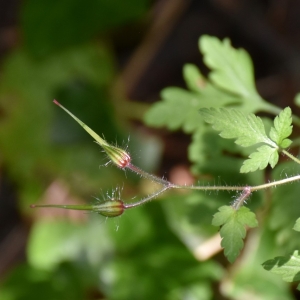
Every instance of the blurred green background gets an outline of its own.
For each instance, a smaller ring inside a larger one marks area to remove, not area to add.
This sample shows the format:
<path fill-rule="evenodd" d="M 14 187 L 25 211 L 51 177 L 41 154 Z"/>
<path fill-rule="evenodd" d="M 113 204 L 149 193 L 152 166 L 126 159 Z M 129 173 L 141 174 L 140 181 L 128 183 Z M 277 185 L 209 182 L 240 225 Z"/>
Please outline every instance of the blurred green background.
<path fill-rule="evenodd" d="M 129 211 L 119 218 L 107 220 L 97 215 L 51 209 L 30 210 L 29 205 L 36 203 L 76 204 L 93 202 L 95 198 L 103 199 L 115 191 L 126 201 L 133 201 L 153 191 L 151 184 L 111 166 L 105 167 L 107 158 L 84 130 L 51 101 L 55 98 L 106 140 L 128 148 L 135 164 L 151 172 L 168 177 L 180 184 L 193 182 L 187 158 L 187 147 L 191 139 L 180 132 L 171 134 L 165 131 L 151 130 L 142 125 L 143 115 L 152 102 L 159 99 L 160 90 L 169 85 L 184 86 L 181 71 L 184 63 L 193 62 L 203 67 L 197 46 L 199 35 L 206 34 L 231 37 L 236 45 L 246 48 L 254 59 L 259 89 L 263 96 L 279 105 L 288 105 L 287 97 L 296 92 L 299 73 L 294 66 L 299 61 L 299 4 L 290 2 L 284 7 L 278 5 L 279 1 L 240 1 L 132 0 L 128 1 L 91 0 L 13 1 L 0 1 L 0 265 L 0 300 L 121 299 L 227 299 L 217 282 L 226 279 L 227 265 L 220 253 L 212 260 L 198 258 L 190 250 L 218 232 L 210 224 L 211 215 L 220 204 L 231 199 L 219 197 L 218 202 L 207 207 L 204 199 L 195 194 L 169 194 L 163 202 L 157 201 Z M 208 258 L 218 252 L 218 246 L 207 251 Z M 282 284 L 282 290 L 287 290 L 285 284 L 274 281 L 269 287 Z M 291 299 L 288 292 L 277 299 Z"/>

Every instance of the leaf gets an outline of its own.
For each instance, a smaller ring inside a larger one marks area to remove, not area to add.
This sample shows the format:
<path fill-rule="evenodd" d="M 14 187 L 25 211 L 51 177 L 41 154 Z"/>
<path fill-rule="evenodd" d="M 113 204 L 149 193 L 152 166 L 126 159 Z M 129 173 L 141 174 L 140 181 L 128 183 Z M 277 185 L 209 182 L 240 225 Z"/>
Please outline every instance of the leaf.
<path fill-rule="evenodd" d="M 232 47 L 229 39 L 225 39 L 222 41 L 215 37 L 204 35 L 199 39 L 199 43 L 200 51 L 205 55 L 203 59 L 205 63 L 211 70 L 209 78 L 213 85 L 226 91 L 231 94 L 236 95 L 241 101 L 239 107 L 244 111 L 249 112 L 266 111 L 276 113 L 280 112 L 278 108 L 261 98 L 256 89 L 255 85 L 253 65 L 249 54 L 243 49 L 236 49 Z"/>
<path fill-rule="evenodd" d="M 251 146 L 258 143 L 265 143 L 275 148 L 276 148 L 276 144 L 266 136 L 264 125 L 261 119 L 253 114 L 249 114 L 248 116 L 245 116 L 244 113 L 236 109 L 222 108 L 204 108 L 200 110 L 200 112 L 206 122 L 212 124 L 213 129 L 220 131 L 220 137 L 231 139 L 231 138 L 236 139 L 235 143 L 244 147 Z"/>
<path fill-rule="evenodd" d="M 195 65 L 191 64 L 185 64 L 183 68 L 183 76 L 188 87 L 191 91 L 200 92 L 208 83 L 206 79 L 201 73 L 199 69 Z"/>
<path fill-rule="evenodd" d="M 201 119 L 198 111 L 200 108 L 209 106 L 212 107 L 225 105 L 229 103 L 233 103 L 237 101 L 234 97 L 230 97 L 222 92 L 214 88 L 210 85 L 208 85 L 199 93 L 192 92 L 176 87 L 171 87 L 164 89 L 161 93 L 162 101 L 155 103 L 146 113 L 144 120 L 147 125 L 157 127 L 167 126 L 171 130 L 176 130 L 182 127 L 185 132 L 189 133 L 197 129 L 201 123 Z M 218 101 L 214 100 L 212 99 L 218 99 Z"/>
<path fill-rule="evenodd" d="M 290 108 L 286 107 L 283 111 L 281 111 L 279 115 L 274 119 L 274 127 L 271 128 L 270 133 L 270 138 L 279 146 L 283 148 L 289 147 L 292 142 L 288 139 L 286 139 L 287 137 L 291 135 L 293 126 L 291 125 L 292 123 L 292 113 Z"/>
<path fill-rule="evenodd" d="M 282 256 L 276 257 L 273 259 L 267 261 L 262 264 L 263 268 L 275 274 L 280 275 L 283 280 L 287 282 L 291 282 L 298 281 L 300 280 L 300 256 L 298 252 L 298 250 L 295 250 L 292 255 L 288 256 Z"/>
<path fill-rule="evenodd" d="M 251 94 L 257 94 L 255 86 L 253 67 L 251 59 L 248 53 L 243 49 L 234 49 L 231 45 L 229 39 L 224 39 L 222 43 L 218 38 L 205 35 L 200 38 L 199 43 L 200 50 L 204 55 L 204 61 L 207 66 L 213 70 L 209 76 L 213 83 L 225 90 L 241 96 L 247 97 Z"/>
<path fill-rule="evenodd" d="M 262 170 L 267 167 L 268 163 L 273 169 L 276 164 L 277 164 L 279 157 L 277 150 L 266 145 L 265 145 L 258 148 L 257 151 L 250 154 L 249 159 L 245 160 L 240 170 L 241 173 L 244 173 L 253 172 L 257 170 Z"/>
<path fill-rule="evenodd" d="M 212 223 L 215 226 L 222 226 L 220 232 L 222 239 L 221 245 L 224 249 L 224 253 L 227 258 L 232 264 L 238 256 L 244 244 L 243 241 L 246 235 L 246 231 L 245 226 L 253 227 L 257 227 L 258 224 L 256 219 L 255 214 L 245 207 L 242 207 L 238 210 L 233 209 L 231 206 L 223 206 L 219 208 L 219 212 L 215 214 Z"/>
<path fill-rule="evenodd" d="M 300 219 L 299 217 L 296 221 L 296 222 L 293 228 L 295 231 L 300 231 Z"/>

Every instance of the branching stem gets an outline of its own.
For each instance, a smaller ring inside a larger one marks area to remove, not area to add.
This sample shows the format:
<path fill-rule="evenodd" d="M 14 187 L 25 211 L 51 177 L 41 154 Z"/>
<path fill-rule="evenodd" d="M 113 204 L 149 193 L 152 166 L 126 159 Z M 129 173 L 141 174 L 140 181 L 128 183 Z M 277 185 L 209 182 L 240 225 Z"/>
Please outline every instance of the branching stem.
<path fill-rule="evenodd" d="M 255 186 L 198 186 L 176 185 L 163 178 L 158 177 L 143 170 L 132 164 L 130 155 L 125 150 L 109 144 L 84 123 L 64 107 L 56 100 L 52 101 L 60 107 L 81 125 L 96 141 L 104 150 L 115 165 L 122 169 L 127 169 L 149 180 L 159 184 L 163 187 L 159 190 L 138 201 L 132 203 L 126 204 L 120 199 L 111 199 L 111 201 L 105 201 L 97 206 L 81 205 L 34 205 L 31 207 L 52 207 L 68 209 L 87 210 L 92 210 L 108 217 L 114 217 L 122 214 L 125 209 L 136 207 L 144 204 L 154 199 L 169 189 L 180 189 L 206 191 L 242 191 L 235 205 L 237 210 L 242 205 L 252 192 L 257 191 L 300 180 L 300 175 L 298 175 L 284 179 Z M 280 113 L 280 109 L 259 99 L 260 102 L 264 103 L 263 107 L 259 107 L 263 110 L 270 111 L 274 113 Z M 300 160 L 282 148 L 281 152 L 298 164 L 300 164 Z M 293 121 L 300 125 L 300 118 L 293 116 Z"/>
<path fill-rule="evenodd" d="M 162 189 L 144 198 L 139 201 L 127 204 L 124 204 L 125 209 L 132 208 L 139 206 L 148 202 L 159 196 L 161 194 L 172 187 L 168 186 L 164 186 Z"/>
<path fill-rule="evenodd" d="M 199 186 L 177 185 L 170 182 L 154 175 L 150 174 L 131 164 L 127 168 L 145 178 L 160 184 L 164 187 L 162 189 L 146 197 L 139 201 L 128 204 L 124 204 L 125 209 L 139 206 L 149 202 L 160 195 L 166 191 L 170 189 L 183 189 L 188 190 L 211 191 L 245 191 L 245 186 Z M 255 186 L 247 186 L 248 191 L 249 189 L 249 194 L 253 192 L 274 187 L 285 184 L 300 180 L 300 175 L 296 175 L 291 177 Z M 300 161 L 292 155 L 285 151 L 284 153 L 294 160 L 296 159 L 300 164 Z"/>

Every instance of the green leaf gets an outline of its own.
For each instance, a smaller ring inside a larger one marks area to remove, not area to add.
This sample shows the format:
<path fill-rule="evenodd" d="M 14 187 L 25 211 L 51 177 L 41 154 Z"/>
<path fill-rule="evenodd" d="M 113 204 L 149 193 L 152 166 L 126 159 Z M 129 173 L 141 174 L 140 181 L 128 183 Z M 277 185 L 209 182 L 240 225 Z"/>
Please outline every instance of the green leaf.
<path fill-rule="evenodd" d="M 209 76 L 213 83 L 225 90 L 241 96 L 247 97 L 251 94 L 256 94 L 252 61 L 248 53 L 243 49 L 235 49 L 232 47 L 229 39 L 224 39 L 222 43 L 218 38 L 205 35 L 200 38 L 199 43 L 200 50 L 204 55 L 204 61 L 207 66 L 213 70 Z"/>
<path fill-rule="evenodd" d="M 256 89 L 255 85 L 253 65 L 249 54 L 243 49 L 236 49 L 232 47 L 229 39 L 225 39 L 222 41 L 215 37 L 204 35 L 199 40 L 199 47 L 204 56 L 203 61 L 211 70 L 209 77 L 210 80 L 214 86 L 220 88 L 229 93 L 237 96 L 241 101 L 239 107 L 244 111 L 249 112 L 268 111 L 276 114 L 280 112 L 279 108 L 273 105 L 261 98 Z"/>
<path fill-rule="evenodd" d="M 188 127 L 192 127 L 200 121 L 200 117 L 197 113 L 197 108 L 201 107 L 201 103 L 196 95 L 180 88 L 167 88 L 162 91 L 161 95 L 163 99 L 163 101 L 157 103 L 152 106 L 145 116 L 145 121 L 147 125 L 151 125 L 157 127 L 163 126 L 167 126 L 170 130 L 174 130 L 178 129 L 186 124 Z"/>
<path fill-rule="evenodd" d="M 298 281 L 300 280 L 300 256 L 298 252 L 298 250 L 296 250 L 292 255 L 288 256 L 282 256 L 276 257 L 273 259 L 267 261 L 262 264 L 263 268 L 275 274 L 280 275 L 283 280 L 287 282 L 291 282 Z"/>
<path fill-rule="evenodd" d="M 155 103 L 147 112 L 144 120 L 147 125 L 157 127 L 167 126 L 171 130 L 176 130 L 182 127 L 185 132 L 189 133 L 197 129 L 201 123 L 201 119 L 198 111 L 200 108 L 209 106 L 212 107 L 225 105 L 229 103 L 233 103 L 237 101 L 234 97 L 230 97 L 222 92 L 214 88 L 210 85 L 206 85 L 200 93 L 190 92 L 180 88 L 172 87 L 164 89 L 161 93 L 162 101 Z M 212 99 L 219 99 L 215 100 Z"/>
<path fill-rule="evenodd" d="M 283 148 L 290 146 L 291 142 L 289 139 L 285 139 L 292 133 L 292 127 L 293 129 L 292 122 L 292 113 L 290 108 L 286 107 L 283 111 L 281 111 L 279 115 L 274 119 L 274 127 L 271 128 L 270 133 L 270 138 L 279 146 Z"/>
<path fill-rule="evenodd" d="M 279 157 L 277 150 L 277 149 L 265 145 L 260 147 L 259 147 L 256 152 L 250 154 L 249 159 L 245 160 L 240 170 L 241 173 L 244 173 L 253 172 L 257 170 L 262 170 L 267 167 L 268 163 L 273 169 L 276 164 L 277 164 Z"/>
<path fill-rule="evenodd" d="M 188 87 L 191 91 L 200 92 L 208 83 L 206 79 L 201 73 L 197 66 L 196 66 L 192 64 L 185 64 L 183 68 L 183 76 Z"/>
<path fill-rule="evenodd" d="M 300 219 L 299 217 L 296 221 L 296 222 L 293 228 L 295 231 L 300 231 Z"/>
<path fill-rule="evenodd" d="M 284 149 L 289 147 L 293 142 L 292 140 L 288 139 L 284 139 L 280 144 L 279 146 Z"/>
<path fill-rule="evenodd" d="M 244 147 L 251 146 L 258 143 L 265 143 L 275 148 L 276 148 L 276 144 L 271 140 L 267 137 L 265 130 L 264 125 L 261 119 L 253 114 L 250 114 L 247 116 L 242 112 L 236 109 L 222 108 L 204 108 L 200 110 L 200 112 L 206 122 L 212 124 L 213 129 L 219 131 L 221 137 L 231 139 L 231 138 L 236 139 L 235 143 Z"/>
<path fill-rule="evenodd" d="M 238 210 L 233 209 L 231 206 L 223 206 L 219 208 L 219 212 L 215 214 L 212 223 L 215 226 L 222 226 L 220 232 L 222 239 L 221 245 L 224 249 L 224 253 L 227 258 L 232 264 L 238 256 L 244 244 L 243 241 L 246 235 L 246 231 L 245 226 L 254 227 L 258 225 L 255 214 L 245 207 L 242 207 Z"/>

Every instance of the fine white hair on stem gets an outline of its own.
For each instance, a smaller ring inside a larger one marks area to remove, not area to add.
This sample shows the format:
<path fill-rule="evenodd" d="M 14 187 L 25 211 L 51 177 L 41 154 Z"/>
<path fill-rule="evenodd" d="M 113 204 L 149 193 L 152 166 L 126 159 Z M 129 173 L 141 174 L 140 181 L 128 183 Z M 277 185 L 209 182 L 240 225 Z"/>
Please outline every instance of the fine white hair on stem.
<path fill-rule="evenodd" d="M 250 186 L 246 186 L 241 193 L 237 198 L 232 205 L 232 207 L 236 210 L 238 210 L 245 202 L 250 196 L 251 194 L 251 188 Z"/>

